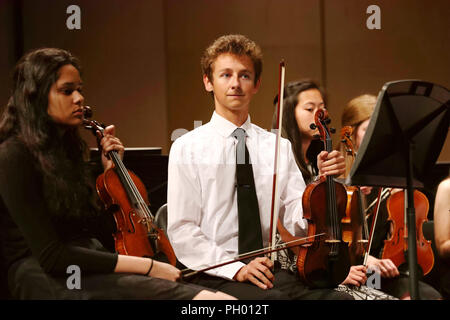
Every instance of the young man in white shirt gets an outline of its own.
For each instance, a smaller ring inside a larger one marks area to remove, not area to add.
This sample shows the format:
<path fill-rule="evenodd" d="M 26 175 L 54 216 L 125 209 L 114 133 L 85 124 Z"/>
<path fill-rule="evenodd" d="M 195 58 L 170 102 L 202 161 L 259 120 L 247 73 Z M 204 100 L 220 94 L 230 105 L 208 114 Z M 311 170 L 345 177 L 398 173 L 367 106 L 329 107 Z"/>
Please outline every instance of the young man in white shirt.
<path fill-rule="evenodd" d="M 270 215 L 275 144 L 275 135 L 251 123 L 249 113 L 250 101 L 259 88 L 262 69 L 262 56 L 260 48 L 251 40 L 241 35 L 229 35 L 221 37 L 206 49 L 202 59 L 204 89 L 213 94 L 215 110 L 210 122 L 186 134 L 175 141 L 171 148 L 169 160 L 168 195 L 168 235 L 179 261 L 189 268 L 196 269 L 233 259 L 240 252 L 236 171 L 239 155 L 236 128 L 245 130 L 245 145 L 248 150 L 259 212 L 259 221 L 255 221 L 253 232 L 261 233 L 264 248 L 269 244 Z M 285 270 L 272 271 L 273 263 L 266 257 L 257 257 L 247 263 L 237 262 L 206 271 L 186 280 L 222 291 L 243 299 L 352 299 L 349 295 L 329 289 L 310 290 L 294 275 Z M 305 188 L 305 183 L 294 159 L 289 141 L 283 138 L 280 142 L 280 153 L 278 178 L 280 202 L 280 219 L 288 231 L 297 236 L 306 236 L 307 224 L 302 215 L 302 195 Z"/>

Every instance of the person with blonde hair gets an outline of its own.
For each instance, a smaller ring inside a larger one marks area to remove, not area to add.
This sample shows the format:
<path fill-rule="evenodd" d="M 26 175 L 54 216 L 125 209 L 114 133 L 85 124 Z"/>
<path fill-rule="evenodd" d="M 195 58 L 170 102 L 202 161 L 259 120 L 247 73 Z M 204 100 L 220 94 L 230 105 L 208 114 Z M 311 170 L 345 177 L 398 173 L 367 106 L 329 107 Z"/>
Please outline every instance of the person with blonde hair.
<path fill-rule="evenodd" d="M 369 94 L 364 94 L 350 100 L 344 109 L 342 115 L 341 119 L 341 123 L 342 127 L 347 126 L 352 126 L 352 135 L 351 139 L 354 143 L 354 147 L 359 147 L 366 131 L 372 114 L 374 110 L 376 102 L 376 96 Z M 346 162 L 345 177 L 349 174 L 351 166 L 351 157 L 346 157 Z M 346 154 L 345 146 L 342 144 L 340 144 L 340 150 L 342 154 Z"/>
<path fill-rule="evenodd" d="M 375 230 L 374 230 L 372 247 L 367 260 L 367 268 L 379 272 L 382 278 L 381 285 L 381 290 L 398 298 L 403 299 L 409 299 L 409 282 L 408 278 L 402 275 L 396 265 L 389 259 L 381 259 L 384 242 L 388 237 L 391 231 L 391 225 L 388 219 L 388 215 L 385 198 L 379 205 L 380 207 Z M 342 113 L 341 122 L 342 126 L 351 126 L 353 130 L 351 138 L 354 147 L 354 151 L 357 153 L 362 142 L 369 124 L 377 102 L 377 97 L 370 94 L 364 94 L 354 98 L 347 103 Z M 440 295 L 436 290 L 427 284 L 419 281 L 419 289 L 421 297 L 427 299 L 439 299 Z M 363 203 L 369 203 L 376 199 L 378 194 L 378 188 L 362 186 L 360 188 L 363 195 Z M 347 156 L 346 161 L 345 178 L 350 171 L 352 163 L 351 157 Z M 369 227 L 372 222 L 373 214 L 368 220 Z M 341 144 L 341 150 L 345 155 L 345 147 Z M 400 189 L 393 189 L 390 194 L 394 193 Z"/>

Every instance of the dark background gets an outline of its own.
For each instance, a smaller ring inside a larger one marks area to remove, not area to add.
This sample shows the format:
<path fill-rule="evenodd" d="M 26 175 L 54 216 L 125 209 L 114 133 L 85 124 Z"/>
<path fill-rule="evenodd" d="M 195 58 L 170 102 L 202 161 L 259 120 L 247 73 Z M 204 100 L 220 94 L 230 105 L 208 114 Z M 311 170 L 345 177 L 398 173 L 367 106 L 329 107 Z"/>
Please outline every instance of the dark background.
<path fill-rule="evenodd" d="M 0 0 L 0 107 L 5 106 L 9 93 L 11 72 L 18 58 L 31 49 L 47 46 L 60 47 L 71 51 L 80 58 L 84 68 L 85 95 L 86 103 L 94 108 L 94 118 L 117 126 L 118 134 L 127 147 L 162 147 L 163 154 L 169 154 L 172 133 L 177 129 L 193 130 L 195 120 L 207 123 L 213 111 L 213 103 L 203 87 L 199 62 L 203 49 L 222 34 L 242 33 L 254 40 L 263 48 L 264 60 L 261 89 L 254 98 L 251 109 L 252 121 L 263 128 L 270 129 L 273 110 L 272 102 L 277 90 L 279 61 L 284 58 L 286 62 L 286 82 L 306 77 L 319 81 L 327 89 L 330 113 L 334 125 L 339 132 L 341 110 L 350 99 L 365 92 L 377 95 L 385 82 L 402 79 L 423 79 L 449 88 L 450 52 L 449 20 L 450 2 L 446 0 L 421 1 L 401 0 L 391 1 L 345 0 L 129 0 Z M 370 30 L 366 28 L 367 6 L 377 4 L 381 10 L 381 30 Z M 81 10 L 81 30 L 69 30 L 66 26 L 67 6 L 77 4 Z M 450 161 L 450 141 L 446 142 L 439 160 Z M 96 143 L 89 137 L 92 146 Z"/>

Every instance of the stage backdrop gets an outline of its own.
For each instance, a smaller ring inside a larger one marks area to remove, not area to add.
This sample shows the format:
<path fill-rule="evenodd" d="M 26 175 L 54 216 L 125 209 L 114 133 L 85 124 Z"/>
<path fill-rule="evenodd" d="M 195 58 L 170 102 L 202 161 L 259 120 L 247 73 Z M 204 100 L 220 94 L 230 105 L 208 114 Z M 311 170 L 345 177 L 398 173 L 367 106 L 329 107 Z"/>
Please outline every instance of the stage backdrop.
<path fill-rule="evenodd" d="M 195 125 L 209 121 L 213 108 L 211 97 L 204 91 L 199 62 L 203 49 L 220 35 L 232 33 L 245 34 L 261 45 L 264 56 L 262 85 L 251 106 L 252 121 L 266 129 L 270 129 L 273 110 L 272 100 L 277 91 L 278 63 L 284 57 L 287 67 L 286 82 L 308 77 L 319 81 L 328 92 L 328 105 L 334 126 L 339 130 L 342 107 L 352 98 L 363 93 L 377 94 L 385 82 L 402 79 L 422 79 L 450 87 L 449 77 L 450 63 L 448 56 L 450 43 L 448 14 L 450 7 L 448 0 L 434 0 L 431 4 L 424 1 L 308 0 L 135 0 L 58 1 L 49 0 L 0 0 L 0 98 L 1 105 L 5 106 L 9 93 L 11 71 L 18 58 L 25 52 L 37 47 L 52 46 L 68 49 L 80 58 L 84 67 L 85 96 L 87 104 L 94 107 L 96 120 L 117 125 L 118 134 L 127 147 L 162 147 L 164 155 L 169 153 L 172 135 L 193 129 Z M 366 12 L 371 4 L 379 7 L 379 29 L 369 29 L 366 22 L 374 23 L 374 11 Z M 448 138 L 438 161 L 450 161 L 450 143 Z M 76 11 L 66 11 L 70 5 L 78 5 L 80 29 L 69 29 L 76 21 Z M 94 141 L 88 136 L 92 146 Z"/>

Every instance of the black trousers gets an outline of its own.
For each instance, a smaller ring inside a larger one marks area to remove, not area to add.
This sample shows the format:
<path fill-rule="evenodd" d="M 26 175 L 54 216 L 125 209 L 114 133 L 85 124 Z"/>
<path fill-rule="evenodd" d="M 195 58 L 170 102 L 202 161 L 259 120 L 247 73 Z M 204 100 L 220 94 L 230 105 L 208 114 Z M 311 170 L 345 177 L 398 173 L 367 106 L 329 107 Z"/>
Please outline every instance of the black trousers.
<path fill-rule="evenodd" d="M 274 275 L 275 279 L 273 283 L 274 287 L 270 289 L 264 290 L 249 282 L 237 282 L 201 273 L 188 280 L 192 283 L 224 292 L 236 297 L 241 300 L 353 300 L 353 297 L 344 292 L 339 292 L 333 289 L 310 289 L 304 284 L 301 281 L 297 274 L 294 274 L 287 270 L 281 269 L 275 271 Z"/>
<path fill-rule="evenodd" d="M 43 299 L 48 300 L 57 300 L 61 299 L 68 300 L 126 300 L 130 299 L 135 300 L 190 300 L 201 291 L 207 289 L 193 284 L 185 284 L 157 278 L 150 277 L 142 275 L 122 273 L 96 274 L 81 274 L 81 287 L 78 289 L 69 289 L 67 285 L 67 277 L 57 277 L 49 275 L 43 271 L 36 259 L 29 257 L 20 260 L 16 263 L 12 265 L 9 271 L 9 286 L 11 294 L 14 299 L 27 300 L 39 300 Z"/>
<path fill-rule="evenodd" d="M 381 288 L 380 290 L 400 299 L 404 297 L 409 295 L 409 287 L 410 281 L 408 277 L 402 275 L 393 279 L 385 278 L 381 278 Z M 420 299 L 429 300 L 436 300 L 442 298 L 441 294 L 434 288 L 430 285 L 422 281 L 418 281 L 418 287 Z"/>

